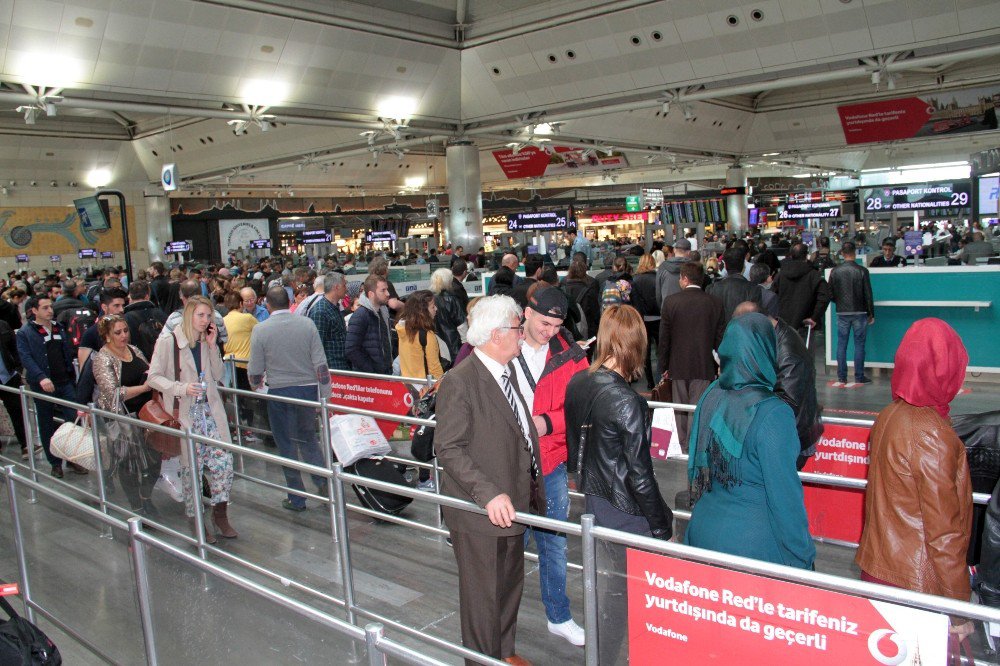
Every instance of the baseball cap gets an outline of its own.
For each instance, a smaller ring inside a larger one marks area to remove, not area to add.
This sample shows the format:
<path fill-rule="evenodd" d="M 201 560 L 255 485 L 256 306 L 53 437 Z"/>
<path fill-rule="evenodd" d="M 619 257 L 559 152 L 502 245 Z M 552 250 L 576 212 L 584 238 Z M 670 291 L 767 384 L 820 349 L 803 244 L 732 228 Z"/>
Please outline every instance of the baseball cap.
<path fill-rule="evenodd" d="M 674 244 L 674 248 L 684 251 L 689 251 L 692 249 L 691 242 L 685 238 L 681 238 L 676 240 Z"/>
<path fill-rule="evenodd" d="M 558 288 L 550 287 L 537 289 L 529 300 L 528 307 L 543 315 L 565 320 L 568 312 L 568 301 L 566 297 Z"/>

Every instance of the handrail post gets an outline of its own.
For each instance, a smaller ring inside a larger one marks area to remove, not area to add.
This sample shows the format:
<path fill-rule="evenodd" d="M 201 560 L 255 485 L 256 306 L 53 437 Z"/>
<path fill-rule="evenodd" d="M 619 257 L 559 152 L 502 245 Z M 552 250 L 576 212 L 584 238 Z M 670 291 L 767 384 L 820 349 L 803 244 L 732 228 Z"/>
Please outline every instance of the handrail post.
<path fill-rule="evenodd" d="M 317 384 L 317 398 L 319 405 L 319 416 L 321 423 L 321 433 L 322 439 L 320 446 L 323 452 L 325 465 L 328 471 L 333 472 L 332 438 L 329 421 L 329 413 L 323 394 L 321 385 Z M 337 523 L 335 502 L 334 483 L 332 478 L 327 479 L 328 510 L 332 542 L 336 543 L 339 539 L 337 528 Z"/>
<path fill-rule="evenodd" d="M 584 591 L 584 626 L 586 638 L 585 647 L 585 666 L 598 666 L 599 662 L 598 640 L 599 641 L 597 586 L 597 574 L 596 541 L 591 531 L 594 526 L 594 517 L 591 513 L 581 516 L 582 544 L 582 556 Z"/>
<path fill-rule="evenodd" d="M 24 533 L 21 529 L 21 512 L 17 505 L 17 490 L 14 479 L 14 465 L 8 465 L 3 469 L 7 479 L 7 498 L 10 502 L 10 517 L 13 524 L 14 542 L 14 549 L 17 553 L 17 573 L 21 580 L 21 597 L 24 601 L 24 615 L 28 618 L 28 622 L 35 622 L 35 611 L 31 606 L 31 584 L 28 579 L 28 561 L 24 554 Z"/>
<path fill-rule="evenodd" d="M 344 494 L 344 488 L 341 476 L 344 467 L 338 462 L 332 465 L 334 477 L 331 481 L 335 488 L 336 516 L 336 532 L 338 536 L 339 556 L 346 618 L 349 623 L 356 624 L 355 601 L 350 550 L 346 502 Z M 351 646 L 351 652 L 347 659 L 349 663 L 358 663 L 360 659 L 357 650 L 357 643 L 352 641 Z"/>
<path fill-rule="evenodd" d="M 432 473 L 432 477 L 435 487 L 435 494 L 441 495 L 441 470 L 436 455 L 432 459 L 433 466 L 431 471 Z M 437 528 L 442 529 L 444 526 L 443 507 L 439 504 L 435 504 L 435 522 Z"/>
<path fill-rule="evenodd" d="M 241 421 L 239 398 L 239 394 L 234 392 L 233 395 L 234 421 L 236 425 L 236 435 L 237 443 L 240 447 L 244 447 L 243 438 L 243 431 Z M 230 354 L 226 357 L 225 362 L 229 370 L 228 374 L 232 380 L 230 388 L 238 388 L 236 385 L 236 366 L 234 354 Z M 239 451 L 237 459 L 237 466 L 239 473 L 245 474 L 245 463 L 242 451 Z"/>
<path fill-rule="evenodd" d="M 374 622 L 365 625 L 365 639 L 369 666 L 387 666 L 387 660 L 386 656 L 380 649 L 378 644 L 384 636 L 384 626 L 380 623 Z"/>
<path fill-rule="evenodd" d="M 204 560 L 207 555 L 205 544 L 205 534 L 204 511 L 201 494 L 202 490 L 202 482 L 197 460 L 196 443 L 192 440 L 190 428 L 185 428 L 184 432 L 183 447 L 189 468 L 191 500 L 194 507 L 194 514 L 193 518 L 196 543 L 199 557 Z M 185 497 L 185 511 L 187 500 Z"/>
<path fill-rule="evenodd" d="M 141 532 L 142 527 L 141 518 L 133 517 L 128 520 L 130 549 L 132 553 L 132 560 L 135 579 L 139 611 L 144 643 L 146 658 L 148 666 L 158 666 L 154 627 L 152 616 L 150 588 L 148 574 L 146 544 L 139 540 L 137 535 Z"/>
<path fill-rule="evenodd" d="M 19 388 L 22 412 L 22 416 L 25 426 L 25 434 L 29 466 L 32 481 L 38 484 L 38 477 L 35 456 L 35 436 L 37 433 L 39 445 L 41 441 L 40 433 L 37 428 L 37 421 L 28 403 L 28 398 L 25 386 L 22 384 Z M 32 487 L 29 491 L 29 495 L 28 504 L 37 504 L 37 493 Z"/>
<path fill-rule="evenodd" d="M 98 431 L 98 416 L 93 412 L 95 403 L 91 402 L 87 405 L 90 426 L 91 440 L 95 458 L 95 469 L 98 481 L 98 495 L 101 511 L 106 514 L 109 514 L 107 503 L 107 492 L 104 475 L 104 466 L 100 443 L 100 437 Z M 99 538 L 113 539 L 113 532 L 107 524 L 102 523 Z"/>

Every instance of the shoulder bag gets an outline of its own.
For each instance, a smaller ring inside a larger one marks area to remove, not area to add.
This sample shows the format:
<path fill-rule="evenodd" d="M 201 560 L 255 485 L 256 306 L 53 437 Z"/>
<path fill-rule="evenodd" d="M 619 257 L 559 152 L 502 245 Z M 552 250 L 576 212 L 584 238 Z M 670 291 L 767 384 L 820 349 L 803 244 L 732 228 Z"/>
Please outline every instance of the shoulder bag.
<path fill-rule="evenodd" d="M 58 666 L 63 662 L 58 649 L 45 633 L 26 619 L 19 616 L 6 599 L 0 596 L 0 607 L 7 615 L 9 619 L 0 622 L 0 664 L 34 666 Z"/>
<path fill-rule="evenodd" d="M 179 419 L 179 398 L 175 397 L 170 411 L 165 407 L 163 393 L 153 391 L 153 397 L 142 406 L 139 413 L 140 420 L 155 425 L 180 430 L 181 426 Z M 181 446 L 179 437 L 151 430 L 145 432 L 147 445 L 152 449 L 160 453 L 164 459 L 180 455 Z M 173 347 L 174 375 L 175 382 L 179 382 L 180 374 L 180 356 L 176 336 L 172 333 L 169 339 Z"/>

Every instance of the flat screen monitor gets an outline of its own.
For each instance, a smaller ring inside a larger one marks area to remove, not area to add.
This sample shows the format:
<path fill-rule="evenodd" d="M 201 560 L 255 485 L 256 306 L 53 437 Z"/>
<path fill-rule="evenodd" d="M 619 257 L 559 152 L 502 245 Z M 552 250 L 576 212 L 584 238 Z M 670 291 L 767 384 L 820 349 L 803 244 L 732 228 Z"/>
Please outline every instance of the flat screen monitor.
<path fill-rule="evenodd" d="M 81 229 L 89 231 L 99 231 L 110 229 L 109 221 L 104 208 L 97 197 L 92 196 L 74 200 L 74 204 L 81 222 Z"/>

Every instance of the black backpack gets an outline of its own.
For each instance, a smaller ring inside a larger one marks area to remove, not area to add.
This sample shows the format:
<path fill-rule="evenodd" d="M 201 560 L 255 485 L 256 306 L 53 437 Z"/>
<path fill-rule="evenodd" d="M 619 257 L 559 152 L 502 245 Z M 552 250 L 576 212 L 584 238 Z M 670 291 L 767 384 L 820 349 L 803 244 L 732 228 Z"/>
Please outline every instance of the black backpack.
<path fill-rule="evenodd" d="M 50 639 L 37 627 L 26 619 L 19 616 L 6 599 L 0 597 L 0 606 L 10 618 L 0 623 L 0 664 L 7 666 L 58 666 L 63 663 L 58 649 Z"/>
<path fill-rule="evenodd" d="M 63 311 L 56 320 L 62 325 L 75 353 L 79 347 L 85 331 L 96 322 L 96 317 L 93 311 L 86 307 L 82 308 L 74 308 Z"/>
<path fill-rule="evenodd" d="M 152 358 L 153 352 L 157 341 L 164 327 L 164 322 L 163 317 L 148 313 L 146 317 L 138 321 L 137 325 L 130 331 L 131 343 L 138 347 L 148 361 Z"/>

